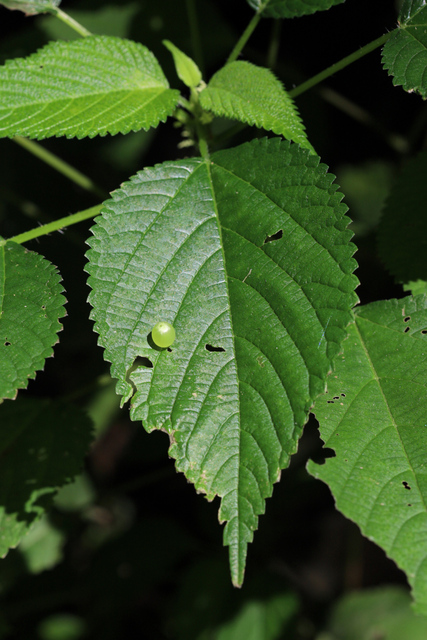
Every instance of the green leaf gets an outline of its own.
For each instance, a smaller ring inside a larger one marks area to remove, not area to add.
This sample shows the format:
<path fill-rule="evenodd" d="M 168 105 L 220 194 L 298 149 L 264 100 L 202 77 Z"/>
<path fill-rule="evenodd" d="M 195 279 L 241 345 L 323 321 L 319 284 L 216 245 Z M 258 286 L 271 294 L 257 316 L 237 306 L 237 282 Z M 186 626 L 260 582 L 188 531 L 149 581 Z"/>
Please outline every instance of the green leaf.
<path fill-rule="evenodd" d="M 27 58 L 8 61 L 0 70 L 0 119 L 0 137 L 19 135 L 40 139 L 48 137 L 65 135 L 69 138 L 122 133 L 155 127 L 173 113 L 179 99 L 179 92 L 171 89 L 157 61 L 151 52 L 141 44 L 115 37 L 93 36 L 73 41 L 52 43 Z"/>
<path fill-rule="evenodd" d="M 328 634 L 319 636 L 318 640 L 372 640 L 376 639 L 393 640 L 424 640 L 427 636 L 427 621 L 424 617 L 418 616 L 412 611 L 410 604 L 411 600 L 407 590 L 401 587 L 393 586 L 382 588 L 370 589 L 351 593 L 343 597 L 334 610 L 328 628 Z"/>
<path fill-rule="evenodd" d="M 408 92 L 417 91 L 423 98 L 427 98 L 427 6 L 423 0 L 406 0 L 403 4 L 399 20 L 399 27 L 385 44 L 382 56 L 383 65 L 393 77 L 393 82 L 395 86 L 401 85 Z"/>
<path fill-rule="evenodd" d="M 0 246 L 0 399 L 15 397 L 18 389 L 26 388 L 29 379 L 34 378 L 36 371 L 43 369 L 46 358 L 53 354 L 52 346 L 57 342 L 57 333 L 62 328 L 58 320 L 65 315 L 64 307 L 65 299 L 61 294 L 60 276 L 54 266 L 38 254 L 28 251 L 16 243 L 8 242 Z"/>
<path fill-rule="evenodd" d="M 0 407 L 0 457 L 2 461 L 0 468 L 0 557 L 4 556 L 10 548 L 15 547 L 31 527 L 32 523 L 38 520 L 50 506 L 57 488 L 71 481 L 81 470 L 83 459 L 92 437 L 90 420 L 81 410 L 69 405 L 58 404 L 26 398 L 22 398 L 13 403 L 3 403 Z"/>
<path fill-rule="evenodd" d="M 326 10 L 336 5 L 343 3 L 346 0 L 248 0 L 250 6 L 256 10 L 261 12 L 263 17 L 280 18 L 290 18 L 297 17 L 314 13 L 318 11 Z"/>
<path fill-rule="evenodd" d="M 404 167 L 399 177 L 395 180 L 385 205 L 378 232 L 378 242 L 379 254 L 386 267 L 398 281 L 407 283 L 411 281 L 427 280 L 427 218 L 426 213 L 427 191 L 427 152 L 423 151 L 417 157 L 410 159 Z"/>
<path fill-rule="evenodd" d="M 35 14 L 46 12 L 59 6 L 62 0 L 0 0 L 0 5 L 3 5 L 7 8 L 13 10 L 18 10 L 23 11 L 27 15 L 37 15 Z"/>
<path fill-rule="evenodd" d="M 266 499 L 293 453 L 315 396 L 323 392 L 333 356 L 338 353 L 356 300 L 353 251 L 341 196 L 317 156 L 278 138 L 258 140 L 212 156 L 210 160 L 196 158 L 163 164 L 139 173 L 113 195 L 93 229 L 89 257 L 92 315 L 123 401 L 131 399 L 131 417 L 142 421 L 146 430 L 163 429 L 171 439 L 170 455 L 176 459 L 176 467 L 210 500 L 221 495 L 220 521 L 227 521 L 223 539 L 229 547 L 233 583 L 242 584 L 247 545 L 251 540 Z M 149 333 L 158 320 L 172 323 L 176 331 L 176 340 L 169 349 L 155 349 Z"/>
<path fill-rule="evenodd" d="M 185 85 L 190 88 L 195 88 L 200 84 L 202 77 L 200 70 L 194 61 L 171 42 L 168 40 L 163 40 L 163 43 L 170 52 L 172 53 L 177 73 L 178 76 Z"/>
<path fill-rule="evenodd" d="M 19 550 L 24 559 L 29 572 L 35 574 L 54 567 L 61 561 L 63 556 L 62 549 L 65 543 L 65 534 L 54 526 L 49 520 L 47 516 L 44 516 L 34 524 L 28 534 L 22 540 L 19 546 Z"/>
<path fill-rule="evenodd" d="M 295 596 L 288 593 L 282 593 L 262 599 L 247 601 L 232 619 L 221 625 L 211 636 L 215 640 L 236 640 L 244 638 L 248 640 L 278 640 L 284 637 L 285 628 L 296 614 L 297 604 Z"/>
<path fill-rule="evenodd" d="M 208 85 L 200 94 L 200 103 L 203 108 L 212 112 L 216 115 L 230 118 L 271 131 L 288 139 L 292 140 L 313 151 L 312 147 L 308 140 L 301 120 L 293 101 L 284 89 L 281 83 L 270 70 L 252 64 L 244 61 L 236 61 L 225 66 L 213 76 Z"/>
<path fill-rule="evenodd" d="M 427 614 L 427 486 L 425 466 L 425 452 L 427 447 L 427 361 L 425 356 L 427 344 L 427 296 L 422 295 L 415 298 L 375 302 L 359 309 L 354 324 L 350 326 L 348 339 L 344 343 L 344 353 L 336 359 L 335 371 L 328 384 L 328 394 L 316 402 L 315 413 L 320 425 L 320 433 L 326 447 L 333 449 L 336 455 L 320 466 L 310 462 L 308 466 L 310 472 L 328 484 L 334 496 L 337 508 L 358 524 L 365 536 L 379 544 L 406 574 L 412 587 L 418 613 Z"/>

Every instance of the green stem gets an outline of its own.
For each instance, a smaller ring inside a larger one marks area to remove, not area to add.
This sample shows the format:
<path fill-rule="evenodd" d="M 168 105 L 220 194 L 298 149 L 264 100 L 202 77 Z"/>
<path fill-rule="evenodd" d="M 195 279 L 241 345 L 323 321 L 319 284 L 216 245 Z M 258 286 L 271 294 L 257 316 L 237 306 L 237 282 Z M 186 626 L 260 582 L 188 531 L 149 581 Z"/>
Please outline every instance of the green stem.
<path fill-rule="evenodd" d="M 190 34 L 192 44 L 193 54 L 195 61 L 199 67 L 203 77 L 204 71 L 204 61 L 203 50 L 201 42 L 199 26 L 195 4 L 195 0 L 186 0 L 187 13 L 189 22 Z"/>
<path fill-rule="evenodd" d="M 100 213 L 103 205 L 101 204 L 95 206 L 77 213 L 54 221 L 44 225 L 10 238 L 7 240 L 20 244 L 27 242 L 38 237 L 43 236 L 78 223 L 80 222 L 94 217 Z"/>
<path fill-rule="evenodd" d="M 293 98 L 303 93 L 314 86 L 366 55 L 386 42 L 397 29 L 388 33 L 387 33 L 366 45 L 357 51 L 339 61 L 308 80 L 289 92 L 289 95 Z"/>
<path fill-rule="evenodd" d="M 12 139 L 19 145 L 59 172 L 82 188 L 87 190 L 104 200 L 108 196 L 99 187 L 94 184 L 92 180 L 45 148 L 37 142 L 19 136 Z"/>
<path fill-rule="evenodd" d="M 259 22 L 261 18 L 263 7 L 261 7 L 254 15 L 243 33 L 236 44 L 229 56 L 226 62 L 226 65 L 230 63 L 235 61 L 238 57 L 252 34 Z"/>
<path fill-rule="evenodd" d="M 55 16 L 66 24 L 80 35 L 84 37 L 92 35 L 92 33 L 70 16 L 63 11 L 57 7 L 51 11 Z"/>
<path fill-rule="evenodd" d="M 267 57 L 267 67 L 272 70 L 273 70 L 276 64 L 277 59 L 280 45 L 280 36 L 282 21 L 278 19 L 273 21 L 271 37 Z"/>

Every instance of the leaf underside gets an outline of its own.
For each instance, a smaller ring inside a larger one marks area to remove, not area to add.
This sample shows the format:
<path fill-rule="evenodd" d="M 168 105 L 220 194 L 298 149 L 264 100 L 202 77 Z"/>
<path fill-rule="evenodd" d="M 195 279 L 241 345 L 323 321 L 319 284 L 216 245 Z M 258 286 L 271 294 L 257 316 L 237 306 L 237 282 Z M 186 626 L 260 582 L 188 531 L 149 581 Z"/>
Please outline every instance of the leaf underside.
<path fill-rule="evenodd" d="M 23 12 L 27 15 L 34 15 L 48 11 L 59 6 L 61 0 L 1 0 L 0 4 L 11 10 L 19 10 Z"/>
<path fill-rule="evenodd" d="M 146 430 L 164 429 L 171 439 L 170 453 L 176 460 L 176 466 L 209 500 L 221 495 L 220 521 L 227 521 L 223 540 L 229 547 L 233 583 L 242 584 L 247 547 L 274 483 L 288 463 L 315 397 L 323 391 L 333 357 L 338 353 L 355 301 L 354 250 L 341 196 L 317 156 L 277 138 L 259 140 L 213 155 L 209 162 L 198 158 L 168 163 L 140 172 L 111 197 L 94 227 L 88 266 L 93 318 L 123 401 L 131 398 L 131 418 L 142 421 Z M 162 319 L 176 328 L 176 340 L 168 350 L 156 349 L 150 339 L 151 328 Z"/>
<path fill-rule="evenodd" d="M 81 137 L 122 133 L 155 127 L 173 113 L 179 99 L 179 92 L 171 89 L 157 61 L 151 52 L 141 44 L 115 37 L 92 36 L 77 40 L 65 42 L 59 41 L 47 45 L 38 52 L 26 58 L 7 61 L 0 69 L 0 137 L 20 135 L 40 139 L 53 136 Z"/>
<path fill-rule="evenodd" d="M 393 84 L 397 86 L 401 85 L 406 91 L 419 93 L 423 98 L 427 98 L 427 7 L 424 0 L 406 0 L 403 4 L 399 18 L 399 27 L 386 43 L 383 50 L 382 58 L 384 66 L 393 77 Z"/>
<path fill-rule="evenodd" d="M 236 61 L 225 66 L 213 76 L 205 90 L 200 93 L 200 102 L 202 107 L 218 116 L 224 116 L 230 118 L 271 131 L 288 139 L 301 144 L 303 148 L 313 149 L 307 138 L 305 130 L 297 110 L 292 100 L 284 89 L 281 83 L 270 70 L 257 66 L 245 61 Z"/>
<path fill-rule="evenodd" d="M 341 511 L 359 525 L 364 535 L 381 546 L 406 574 L 412 587 L 417 612 L 427 616 L 427 476 L 425 466 L 425 452 L 427 448 L 427 361 L 425 356 L 427 345 L 427 295 L 376 302 L 358 309 L 355 323 L 349 327 L 349 338 L 343 343 L 344 353 L 336 359 L 335 371 L 328 384 L 328 393 L 315 403 L 315 412 L 325 446 L 334 450 L 337 455 L 320 466 L 310 462 L 308 466 L 310 472 L 328 484 Z"/>
<path fill-rule="evenodd" d="M 279 18 L 292 18 L 310 14 L 329 9 L 333 6 L 343 3 L 346 0 L 270 0 L 269 2 L 265 0 L 248 0 L 251 7 L 258 11 L 261 7 L 265 7 L 262 12 L 262 17 Z"/>
<path fill-rule="evenodd" d="M 61 327 L 58 319 L 65 315 L 64 304 L 66 299 L 61 295 L 62 289 L 59 275 L 53 265 L 41 256 L 25 249 L 16 243 L 8 242 L 0 247 L 0 399 L 15 398 L 18 389 L 26 388 L 29 379 L 34 378 L 36 371 L 43 369 L 46 358 L 53 354 L 53 345 L 57 342 L 57 334 Z"/>

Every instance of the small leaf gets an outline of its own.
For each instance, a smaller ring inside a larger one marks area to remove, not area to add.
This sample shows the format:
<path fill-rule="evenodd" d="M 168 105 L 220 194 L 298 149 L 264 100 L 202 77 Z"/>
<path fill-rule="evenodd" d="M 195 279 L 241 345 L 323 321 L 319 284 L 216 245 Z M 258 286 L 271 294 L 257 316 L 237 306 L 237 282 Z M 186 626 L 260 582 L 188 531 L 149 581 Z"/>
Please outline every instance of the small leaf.
<path fill-rule="evenodd" d="M 8 61 L 0 70 L 0 137 L 19 135 L 40 139 L 52 136 L 65 135 L 69 138 L 122 133 L 155 127 L 173 113 L 178 102 L 179 92 L 171 89 L 154 55 L 143 45 L 116 37 L 93 36 L 73 41 L 52 43 L 27 58 Z"/>
<path fill-rule="evenodd" d="M 172 54 L 178 76 L 184 84 L 190 88 L 195 88 L 200 84 L 202 77 L 200 70 L 194 61 L 171 42 L 168 40 L 163 40 L 163 43 Z"/>
<path fill-rule="evenodd" d="M 400 282 L 406 283 L 419 280 L 427 280 L 427 218 L 426 213 L 427 191 L 427 152 L 423 151 L 417 156 L 409 160 L 402 170 L 401 174 L 394 183 L 386 202 L 378 230 L 378 245 L 380 257 L 391 274 Z"/>
<path fill-rule="evenodd" d="M 406 0 L 403 4 L 399 18 L 399 27 L 391 36 L 384 46 L 382 57 L 384 66 L 393 77 L 394 86 L 402 85 L 407 92 L 417 91 L 423 98 L 427 98 L 427 6 L 424 0 Z"/>
<path fill-rule="evenodd" d="M 64 304 L 66 299 L 61 295 L 62 289 L 59 276 L 54 266 L 45 259 L 15 243 L 9 242 L 0 246 L 0 398 L 15 398 L 18 389 L 26 388 L 29 379 L 34 378 L 36 371 L 43 369 L 46 358 L 53 354 L 52 346 L 57 342 L 57 333 L 62 328 L 58 320 L 65 315 Z"/>
<path fill-rule="evenodd" d="M 81 471 L 83 460 L 92 438 L 91 421 L 81 410 L 72 406 L 25 398 L 21 398 L 13 403 L 3 403 L 0 407 L 0 523 L 0 557 L 4 556 L 10 548 L 14 548 L 29 530 L 32 524 L 40 518 L 51 504 L 57 488 L 66 484 Z"/>
<path fill-rule="evenodd" d="M 62 0 L 0 0 L 0 4 L 11 10 L 18 10 L 22 11 L 27 15 L 37 15 L 35 14 L 46 12 L 59 6 Z"/>
<path fill-rule="evenodd" d="M 262 17 L 281 18 L 290 18 L 302 16 L 329 9 L 333 6 L 343 3 L 346 0 L 248 0 L 251 7 L 258 11 L 262 12 Z"/>
<path fill-rule="evenodd" d="M 376 302 L 358 309 L 355 323 L 349 327 L 349 337 L 344 343 L 344 353 L 336 359 L 335 370 L 328 384 L 328 393 L 316 401 L 315 413 L 320 425 L 320 435 L 326 446 L 335 452 L 335 457 L 328 457 L 323 465 L 308 463 L 309 472 L 329 485 L 336 502 L 337 508 L 358 524 L 364 535 L 381 546 L 406 574 L 412 587 L 418 613 L 427 615 L 427 489 L 425 465 L 427 440 L 427 296 Z"/>
<path fill-rule="evenodd" d="M 170 455 L 176 459 L 176 467 L 210 500 L 221 495 L 220 521 L 226 521 L 224 543 L 230 546 L 230 561 L 233 583 L 242 584 L 247 547 L 266 501 L 295 448 L 314 398 L 323 391 L 333 357 L 339 352 L 356 298 L 353 253 L 342 197 L 317 156 L 278 138 L 259 140 L 213 155 L 209 161 L 196 158 L 167 163 L 140 172 L 113 194 L 94 227 L 88 266 L 93 320 L 123 401 L 132 398 L 131 417 L 142 421 L 146 430 L 163 429 L 171 440 Z M 160 320 L 173 324 L 177 336 L 170 349 L 157 349 L 150 341 L 151 328 Z"/>
<path fill-rule="evenodd" d="M 252 64 L 245 61 L 236 61 L 225 66 L 213 76 L 208 85 L 200 94 L 200 103 L 203 108 L 212 112 L 216 115 L 230 118 L 271 131 L 288 139 L 292 140 L 313 151 L 312 147 L 308 140 L 298 112 L 292 100 L 283 87 L 281 83 L 270 70 Z"/>

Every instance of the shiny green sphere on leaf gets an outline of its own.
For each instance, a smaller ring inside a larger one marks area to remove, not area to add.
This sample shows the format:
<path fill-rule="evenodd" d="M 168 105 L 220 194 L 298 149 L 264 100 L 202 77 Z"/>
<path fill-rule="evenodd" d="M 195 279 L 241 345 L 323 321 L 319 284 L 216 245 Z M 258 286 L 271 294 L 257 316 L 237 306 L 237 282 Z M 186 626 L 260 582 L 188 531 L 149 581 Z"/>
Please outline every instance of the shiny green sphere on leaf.
<path fill-rule="evenodd" d="M 153 342 L 159 347 L 166 348 L 172 345 L 175 339 L 176 335 L 175 330 L 172 325 L 166 322 L 162 321 L 156 324 L 153 328 L 151 334 Z"/>

